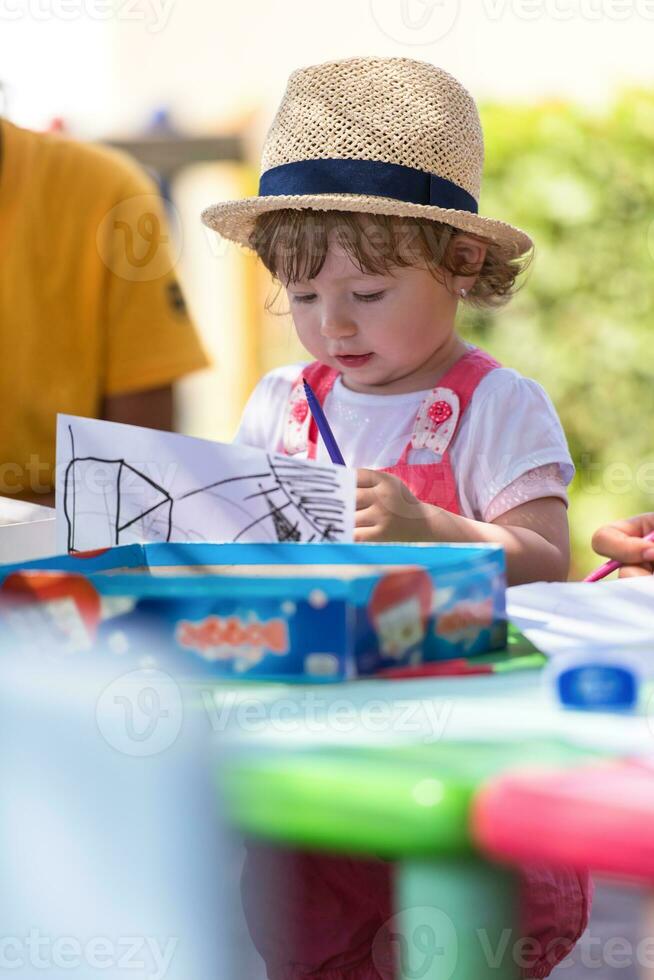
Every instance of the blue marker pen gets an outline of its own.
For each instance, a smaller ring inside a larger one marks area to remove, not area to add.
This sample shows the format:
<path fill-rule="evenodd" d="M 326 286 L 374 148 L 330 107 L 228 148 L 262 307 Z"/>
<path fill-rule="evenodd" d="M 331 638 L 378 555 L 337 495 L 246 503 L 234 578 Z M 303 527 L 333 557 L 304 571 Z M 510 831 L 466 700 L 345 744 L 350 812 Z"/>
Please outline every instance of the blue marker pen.
<path fill-rule="evenodd" d="M 305 392 L 310 410 L 319 432 L 322 437 L 332 462 L 339 465 L 345 465 L 345 461 L 342 455 L 320 404 L 307 379 L 303 381 Z"/>

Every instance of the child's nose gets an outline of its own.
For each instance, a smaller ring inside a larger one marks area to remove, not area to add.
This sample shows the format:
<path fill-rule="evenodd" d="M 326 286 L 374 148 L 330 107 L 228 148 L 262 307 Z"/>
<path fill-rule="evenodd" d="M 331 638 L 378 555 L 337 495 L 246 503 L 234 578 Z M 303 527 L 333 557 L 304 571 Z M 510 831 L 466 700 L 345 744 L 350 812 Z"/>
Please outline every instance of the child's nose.
<path fill-rule="evenodd" d="M 356 332 L 356 325 L 346 317 L 330 315 L 323 317 L 321 325 L 321 332 L 324 337 L 328 339 L 335 339 L 343 337 L 353 336 Z"/>

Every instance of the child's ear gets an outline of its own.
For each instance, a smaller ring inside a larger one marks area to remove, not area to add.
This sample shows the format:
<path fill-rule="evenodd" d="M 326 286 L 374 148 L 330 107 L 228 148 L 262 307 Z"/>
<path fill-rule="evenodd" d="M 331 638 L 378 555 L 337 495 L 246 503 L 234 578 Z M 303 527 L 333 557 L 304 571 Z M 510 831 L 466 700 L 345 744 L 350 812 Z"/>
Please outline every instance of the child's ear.
<path fill-rule="evenodd" d="M 458 233 L 451 241 L 449 245 L 452 257 L 456 260 L 457 264 L 461 263 L 474 268 L 477 272 L 480 270 L 485 258 L 487 249 L 487 243 L 465 233 Z"/>

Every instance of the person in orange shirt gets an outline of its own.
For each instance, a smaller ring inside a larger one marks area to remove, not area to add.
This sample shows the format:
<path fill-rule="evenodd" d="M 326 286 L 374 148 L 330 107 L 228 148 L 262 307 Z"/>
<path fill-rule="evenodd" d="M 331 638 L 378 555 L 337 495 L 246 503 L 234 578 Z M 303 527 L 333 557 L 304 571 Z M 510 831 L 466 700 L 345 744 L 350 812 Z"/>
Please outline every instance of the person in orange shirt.
<path fill-rule="evenodd" d="M 0 118 L 0 491 L 0 495 L 53 503 L 56 415 L 60 412 L 164 429 L 173 428 L 173 385 L 177 379 L 210 363 L 188 314 L 175 272 L 176 240 L 171 234 L 156 183 L 126 154 L 52 134 L 33 132 Z"/>
<path fill-rule="evenodd" d="M 597 554 L 623 563 L 624 567 L 618 571 L 619 578 L 653 574 L 654 570 L 654 541 L 645 540 L 645 536 L 654 532 L 654 512 L 647 512 L 636 516 L 600 527 L 593 536 L 592 545 Z"/>

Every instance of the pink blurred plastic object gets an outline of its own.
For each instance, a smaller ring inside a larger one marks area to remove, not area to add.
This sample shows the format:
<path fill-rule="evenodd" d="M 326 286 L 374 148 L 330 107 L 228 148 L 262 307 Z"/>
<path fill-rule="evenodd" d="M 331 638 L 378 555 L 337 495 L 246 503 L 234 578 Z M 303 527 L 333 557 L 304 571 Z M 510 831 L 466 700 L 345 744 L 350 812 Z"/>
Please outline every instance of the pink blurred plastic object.
<path fill-rule="evenodd" d="M 536 861 L 557 866 L 583 869 L 654 884 L 654 764 L 634 760 L 598 764 L 565 770 L 507 775 L 491 782 L 479 794 L 474 806 L 472 818 L 473 835 L 479 847 L 490 857 L 520 864 Z"/>

